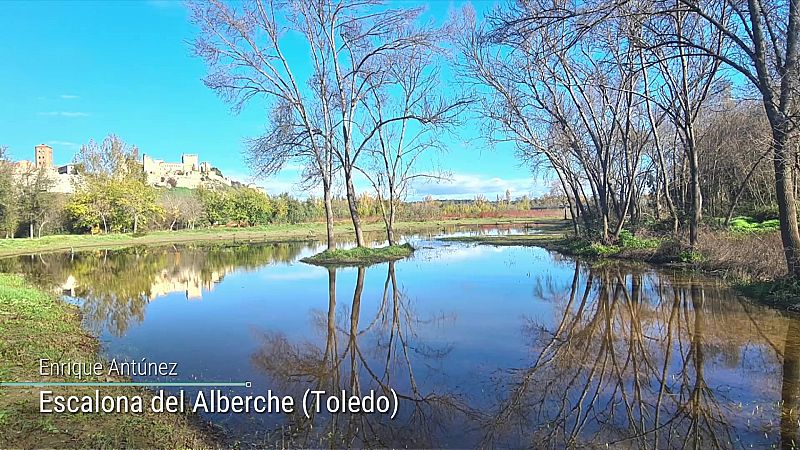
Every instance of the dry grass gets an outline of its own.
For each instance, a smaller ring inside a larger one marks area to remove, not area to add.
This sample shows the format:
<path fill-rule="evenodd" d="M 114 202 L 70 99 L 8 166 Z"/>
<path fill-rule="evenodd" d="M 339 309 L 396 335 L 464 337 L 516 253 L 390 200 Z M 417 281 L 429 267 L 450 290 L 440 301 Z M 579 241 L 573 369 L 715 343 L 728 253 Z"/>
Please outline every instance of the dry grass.
<path fill-rule="evenodd" d="M 700 265 L 705 270 L 721 273 L 725 276 L 735 278 L 744 281 L 752 281 L 775 280 L 786 275 L 785 258 L 779 232 L 743 233 L 738 233 L 715 231 L 704 231 L 699 237 L 698 251 L 702 254 L 703 259 Z"/>

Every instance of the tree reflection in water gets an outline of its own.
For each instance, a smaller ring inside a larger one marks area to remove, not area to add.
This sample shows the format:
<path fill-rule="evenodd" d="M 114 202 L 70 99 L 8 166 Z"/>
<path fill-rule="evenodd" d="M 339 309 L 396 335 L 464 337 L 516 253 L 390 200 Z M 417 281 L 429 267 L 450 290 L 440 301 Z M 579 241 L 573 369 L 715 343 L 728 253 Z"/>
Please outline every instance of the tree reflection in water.
<path fill-rule="evenodd" d="M 398 417 L 393 420 L 383 414 L 319 414 L 307 419 L 300 410 L 289 418 L 294 432 L 290 446 L 309 447 L 324 445 L 334 448 L 356 446 L 388 446 L 437 447 L 445 443 L 435 441 L 439 431 L 447 427 L 452 416 L 467 409 L 457 395 L 437 392 L 421 387 L 415 375 L 414 364 L 427 365 L 447 357 L 451 350 L 450 346 L 411 346 L 416 327 L 431 322 L 418 318 L 411 309 L 409 300 L 398 286 L 394 262 L 390 262 L 377 313 L 371 317 L 362 317 L 362 301 L 366 268 L 359 267 L 348 314 L 337 314 L 337 269 L 328 269 L 329 299 L 327 311 L 316 318 L 317 329 L 324 332 L 324 349 L 309 342 L 292 345 L 284 334 L 265 332 L 261 335 L 263 344 L 253 358 L 254 364 L 270 376 L 271 380 L 285 392 L 290 392 L 297 398 L 302 398 L 302 392 L 309 388 L 337 393 L 343 390 L 352 395 L 364 396 L 371 390 L 391 397 L 390 387 L 396 391 L 400 404 Z"/>
<path fill-rule="evenodd" d="M 765 429 L 741 429 L 748 413 L 738 398 L 727 396 L 725 385 L 709 386 L 706 371 L 711 359 L 720 358 L 731 338 L 744 344 L 732 350 L 742 353 L 745 345 L 753 344 L 776 360 L 781 357 L 767 340 L 775 337 L 775 329 L 763 330 L 755 320 L 743 324 L 748 313 L 707 316 L 716 312 L 706 304 L 706 286 L 694 277 L 657 277 L 635 269 L 626 274 L 618 267 L 586 268 L 585 284 L 580 286 L 581 263 L 576 263 L 571 287 L 552 331 L 547 325 L 531 322 L 527 330 L 539 356 L 529 368 L 517 371 L 506 382 L 509 392 L 505 399 L 482 424 L 485 431 L 482 446 L 505 445 L 522 442 L 534 447 L 544 443 L 553 447 L 606 446 L 640 448 L 720 448 L 775 445 L 774 425 L 768 422 Z M 783 415 L 781 441 L 788 448 L 797 434 L 797 349 L 784 360 L 784 409 L 795 412 Z M 730 301 L 729 307 L 738 304 L 737 299 L 715 288 L 714 295 L 718 302 Z M 555 299 L 562 295 L 547 286 L 539 286 L 538 295 Z M 789 323 L 788 336 L 796 336 L 797 320 L 778 320 Z M 767 399 L 759 407 L 770 406 Z"/>

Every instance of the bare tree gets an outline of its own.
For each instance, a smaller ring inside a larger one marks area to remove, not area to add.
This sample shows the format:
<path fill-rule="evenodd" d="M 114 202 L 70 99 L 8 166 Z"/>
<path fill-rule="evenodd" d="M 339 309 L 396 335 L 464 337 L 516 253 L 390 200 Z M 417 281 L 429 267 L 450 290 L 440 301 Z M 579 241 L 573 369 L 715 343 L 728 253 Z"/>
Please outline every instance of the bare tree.
<path fill-rule="evenodd" d="M 304 0 L 272 1 L 255 0 L 233 6 L 216 1 L 192 4 L 192 17 L 202 30 L 195 42 L 195 52 L 209 63 L 210 73 L 205 79 L 206 84 L 239 108 L 256 96 L 266 97 L 271 103 L 270 123 L 264 136 L 250 142 L 248 154 L 260 175 L 276 173 L 290 159 L 301 158 L 307 162 L 306 180 L 319 180 L 323 186 L 328 222 L 329 248 L 334 248 L 330 199 L 334 173 L 339 168 L 343 175 L 349 211 L 355 230 L 357 245 L 363 246 L 364 242 L 354 182 L 359 160 L 383 127 L 396 121 L 415 120 L 420 123 L 430 123 L 450 109 L 420 109 L 401 116 L 385 116 L 377 123 L 364 110 L 364 103 L 373 97 L 372 91 L 382 91 L 390 79 L 389 72 L 407 60 L 400 55 L 421 52 L 435 45 L 438 33 L 430 27 L 414 25 L 423 9 L 387 9 L 379 0 L 321 1 Z M 313 73 L 304 79 L 298 76 L 303 71 L 286 57 L 288 44 L 299 36 L 300 43 L 309 47 Z"/>
<path fill-rule="evenodd" d="M 301 159 L 306 165 L 306 181 L 322 183 L 326 220 L 327 244 L 329 249 L 335 248 L 333 226 L 332 193 L 335 168 L 333 154 L 335 121 L 333 114 L 335 86 L 330 78 L 330 69 L 333 64 L 325 29 L 327 11 L 321 2 L 301 1 L 278 2 L 257 0 L 232 6 L 218 0 L 190 4 L 193 21 L 200 27 L 200 33 L 194 42 L 194 52 L 206 61 L 210 72 L 204 80 L 206 85 L 217 92 L 237 110 L 241 109 L 248 101 L 257 96 L 265 97 L 271 104 L 270 117 L 266 132 L 263 136 L 249 141 L 248 148 L 249 159 L 257 175 L 264 176 L 276 173 L 290 160 Z M 298 33 L 309 47 L 313 71 L 306 81 L 295 75 L 303 71 L 293 65 L 286 56 L 288 45 L 284 35 L 288 30 Z"/>
<path fill-rule="evenodd" d="M 799 116 L 798 101 L 800 85 L 800 6 L 796 0 L 660 0 L 643 9 L 643 27 L 651 31 L 651 40 L 645 44 L 652 49 L 669 49 L 668 59 L 706 58 L 712 59 L 737 73 L 738 80 L 755 89 L 760 98 L 771 129 L 771 145 L 782 240 L 789 273 L 795 277 L 800 277 L 800 244 L 793 172 L 792 167 L 796 159 L 794 153 Z M 564 40 L 565 46 L 570 46 L 589 34 L 597 26 L 610 19 L 629 16 L 632 3 L 596 0 L 587 2 L 525 9 L 525 15 L 513 23 L 514 27 L 532 30 L 567 27 L 570 39 Z M 676 25 L 689 21 L 709 32 L 693 34 L 679 26 L 662 27 L 664 20 L 673 20 Z M 719 39 L 707 39 L 708 35 L 719 35 L 725 40 L 723 45 Z"/>
<path fill-rule="evenodd" d="M 636 93 L 641 82 L 636 53 L 631 46 L 620 42 L 619 24 L 593 28 L 590 38 L 578 40 L 571 36 L 570 24 L 555 28 L 526 26 L 529 9 L 545 9 L 545 3 L 535 5 L 525 3 L 496 10 L 486 25 L 466 24 L 467 31 L 459 44 L 465 57 L 462 72 L 485 96 L 479 112 L 487 119 L 487 133 L 493 142 L 514 141 L 522 159 L 534 166 L 544 163 L 555 171 L 568 197 L 574 217 L 583 216 L 587 230 L 598 229 L 604 242 L 616 239 L 630 214 L 636 195 L 642 191 L 641 156 L 648 142 L 647 124 L 642 113 L 643 101 Z M 591 197 L 591 205 L 584 202 Z"/>
<path fill-rule="evenodd" d="M 701 42 L 706 46 L 720 51 L 725 43 L 724 35 L 709 27 L 695 16 L 688 15 L 679 9 L 670 15 L 661 15 L 648 12 L 635 16 L 632 20 L 641 34 L 634 36 L 636 45 L 648 47 L 651 57 L 646 61 L 643 57 L 639 62 L 645 72 L 651 67 L 655 67 L 654 78 L 662 81 L 657 92 L 648 88 L 647 101 L 658 105 L 674 130 L 687 165 L 689 174 L 688 191 L 688 202 L 689 242 L 693 248 L 697 243 L 699 225 L 702 217 L 703 201 L 701 186 L 701 166 L 698 145 L 698 124 L 701 113 L 710 96 L 720 88 L 719 78 L 721 61 L 694 54 L 686 44 L 687 41 Z M 675 46 L 653 47 L 646 43 L 666 34 L 674 34 L 678 40 Z M 667 192 L 668 205 L 672 204 L 671 194 Z M 659 142 L 659 155 L 662 150 Z"/>
<path fill-rule="evenodd" d="M 394 226 L 398 208 L 414 181 L 421 178 L 440 179 L 443 175 L 432 172 L 420 172 L 418 167 L 422 156 L 442 149 L 441 136 L 456 123 L 456 116 L 467 102 L 462 99 L 449 99 L 438 94 L 440 71 L 428 69 L 440 53 L 431 48 L 415 49 L 406 52 L 398 63 L 389 68 L 382 89 L 373 89 L 363 102 L 365 110 L 368 114 L 370 126 L 377 129 L 376 140 L 366 148 L 370 157 L 366 165 L 362 164 L 356 167 L 372 184 L 376 192 L 390 245 L 395 245 Z M 398 121 L 387 121 L 386 117 L 400 117 Z"/>

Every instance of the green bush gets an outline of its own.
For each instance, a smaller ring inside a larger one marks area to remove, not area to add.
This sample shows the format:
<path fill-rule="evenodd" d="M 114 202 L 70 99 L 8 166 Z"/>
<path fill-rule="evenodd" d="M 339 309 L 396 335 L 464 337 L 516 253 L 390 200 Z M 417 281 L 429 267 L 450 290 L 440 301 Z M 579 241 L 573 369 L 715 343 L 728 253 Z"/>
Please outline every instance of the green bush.
<path fill-rule="evenodd" d="M 679 253 L 678 258 L 681 262 L 686 263 L 698 263 L 704 261 L 704 257 L 702 253 L 696 250 L 684 250 Z"/>
<path fill-rule="evenodd" d="M 641 238 L 634 236 L 629 230 L 622 230 L 619 235 L 619 239 L 621 247 L 629 249 L 649 249 L 658 248 L 661 242 L 658 238 Z"/>

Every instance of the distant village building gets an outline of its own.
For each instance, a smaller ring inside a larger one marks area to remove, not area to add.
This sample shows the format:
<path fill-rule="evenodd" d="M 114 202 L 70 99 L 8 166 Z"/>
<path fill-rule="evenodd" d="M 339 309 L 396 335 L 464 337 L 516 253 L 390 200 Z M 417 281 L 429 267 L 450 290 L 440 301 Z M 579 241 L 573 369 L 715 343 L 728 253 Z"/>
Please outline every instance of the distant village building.
<path fill-rule="evenodd" d="M 53 149 L 49 145 L 43 144 L 39 144 L 34 147 L 34 162 L 23 160 L 15 163 L 15 171 L 17 176 L 22 176 L 33 172 L 37 170 L 43 170 L 48 178 L 53 182 L 49 192 L 64 193 L 69 193 L 73 192 L 73 181 L 76 176 L 76 171 L 74 165 L 70 164 L 57 167 L 53 165 Z"/>
<path fill-rule="evenodd" d="M 35 164 L 37 168 L 53 168 L 53 148 L 45 144 L 40 144 L 35 147 Z"/>
<path fill-rule="evenodd" d="M 142 160 L 142 167 L 149 185 L 164 187 L 179 187 L 195 189 L 201 186 L 218 183 L 230 186 L 234 183 L 224 176 L 207 162 L 200 163 L 198 155 L 194 154 L 183 154 L 180 163 L 171 163 L 152 158 L 144 154 Z"/>
<path fill-rule="evenodd" d="M 172 163 L 152 158 L 145 154 L 142 158 L 142 168 L 148 184 L 158 187 L 195 189 L 202 186 L 224 185 L 228 186 L 239 184 L 223 176 L 220 171 L 207 162 L 200 162 L 197 154 L 183 154 L 180 163 Z M 73 193 L 76 179 L 78 177 L 76 164 L 68 164 L 54 167 L 53 160 L 53 148 L 45 143 L 34 146 L 34 161 L 22 160 L 13 164 L 17 177 L 43 169 L 52 182 L 50 192 L 63 193 Z"/>

